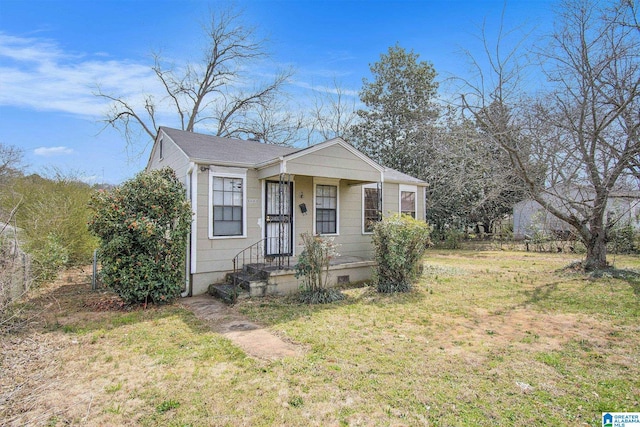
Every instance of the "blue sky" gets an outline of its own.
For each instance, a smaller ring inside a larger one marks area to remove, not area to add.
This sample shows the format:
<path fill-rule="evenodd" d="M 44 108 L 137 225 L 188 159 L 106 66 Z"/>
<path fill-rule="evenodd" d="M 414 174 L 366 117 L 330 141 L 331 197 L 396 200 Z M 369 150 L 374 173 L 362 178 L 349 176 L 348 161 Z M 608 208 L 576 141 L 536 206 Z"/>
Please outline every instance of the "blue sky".
<path fill-rule="evenodd" d="M 106 93 L 152 93 L 155 84 L 150 68 L 152 51 L 159 51 L 176 62 L 196 59 L 203 44 L 202 26 L 211 12 L 229 3 L 194 0 L 104 0 L 100 1 L 22 0 L 0 0 L 0 143 L 22 147 L 28 172 L 45 173 L 51 166 L 80 176 L 88 182 L 119 183 L 141 170 L 147 162 L 148 150 L 135 161 L 127 153 L 124 138 L 112 129 L 100 130 L 107 105 L 93 94 L 98 84 Z M 291 66 L 296 72 L 290 84 L 291 93 L 300 98 L 310 98 L 313 91 L 332 85 L 334 79 L 355 98 L 364 78 L 370 78 L 369 65 L 396 43 L 433 64 L 441 80 L 454 75 L 465 76 L 469 68 L 462 49 L 481 55 L 478 37 L 482 23 L 491 31 L 497 28 L 505 2 L 489 0 L 361 1 L 302 1 L 247 0 L 235 2 L 236 6 L 244 10 L 244 21 L 256 26 L 259 34 L 269 39 L 270 62 L 260 64 L 264 73 Z M 553 3 L 545 0 L 507 1 L 505 18 L 507 27 L 551 25 Z M 176 127 L 177 123 L 159 123 Z"/>

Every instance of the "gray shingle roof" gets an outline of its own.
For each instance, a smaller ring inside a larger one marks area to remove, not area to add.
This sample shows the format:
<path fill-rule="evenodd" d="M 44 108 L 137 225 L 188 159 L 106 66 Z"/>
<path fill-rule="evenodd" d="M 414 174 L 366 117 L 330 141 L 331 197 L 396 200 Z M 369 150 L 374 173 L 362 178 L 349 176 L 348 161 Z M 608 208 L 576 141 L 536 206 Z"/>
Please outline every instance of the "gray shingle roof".
<path fill-rule="evenodd" d="M 300 149 L 237 139 L 227 138 L 184 131 L 161 126 L 160 130 L 167 134 L 184 152 L 190 159 L 214 163 L 221 163 L 254 165 L 298 151 Z"/>
<path fill-rule="evenodd" d="M 426 182 L 419 179 L 396 170 L 391 168 L 386 168 L 384 173 L 385 181 L 389 182 L 408 183 L 419 185 L 422 184 L 423 186 Z"/>
<path fill-rule="evenodd" d="M 280 156 L 284 156 L 306 150 L 306 148 L 289 147 L 231 138 L 227 138 L 184 131 L 166 127 L 160 127 L 160 131 L 166 134 L 178 145 L 191 160 L 216 164 L 243 164 L 249 166 L 253 166 L 273 160 L 277 160 Z M 384 173 L 386 181 L 391 182 L 424 185 L 424 181 L 390 168 L 386 168 Z"/>

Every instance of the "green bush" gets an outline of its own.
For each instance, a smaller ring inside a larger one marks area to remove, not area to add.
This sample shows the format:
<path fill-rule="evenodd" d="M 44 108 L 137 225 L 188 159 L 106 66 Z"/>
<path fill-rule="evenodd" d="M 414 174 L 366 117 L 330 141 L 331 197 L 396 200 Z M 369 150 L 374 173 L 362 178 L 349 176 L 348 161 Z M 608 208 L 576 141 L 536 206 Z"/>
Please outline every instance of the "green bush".
<path fill-rule="evenodd" d="M 62 242 L 62 240 L 56 233 L 51 233 L 46 236 L 42 247 L 32 250 L 33 260 L 33 272 L 38 281 L 45 282 L 55 279 L 59 271 L 69 264 L 69 252 Z"/>
<path fill-rule="evenodd" d="M 111 191 L 98 191 L 89 202 L 94 214 L 89 223 L 89 230 L 101 239 L 99 254 L 102 267 L 101 280 L 120 295 L 126 303 L 165 303 L 173 301 L 181 292 L 184 275 L 185 252 L 192 214 L 189 203 L 186 199 L 184 186 L 179 182 L 171 168 L 141 173 Z"/>
<path fill-rule="evenodd" d="M 54 279 L 59 270 L 67 266 L 89 263 L 93 252 L 98 243 L 97 239 L 89 233 L 86 225 L 91 213 L 87 205 L 94 191 L 88 184 L 81 182 L 76 178 L 57 173 L 53 178 L 46 178 L 36 175 L 25 176 L 14 178 L 0 193 L 0 211 L 15 212 L 14 223 L 20 230 L 19 236 L 25 250 L 33 256 L 34 279 L 38 282 Z"/>
<path fill-rule="evenodd" d="M 637 246 L 638 237 L 640 233 L 635 231 L 635 229 L 630 225 L 617 227 L 611 230 L 608 237 L 607 250 L 612 253 L 625 254 L 631 254 L 640 252 L 640 246 Z"/>
<path fill-rule="evenodd" d="M 307 233 L 301 233 L 304 249 L 300 255 L 297 263 L 295 267 L 295 277 L 302 280 L 300 287 L 301 291 L 299 295 L 299 300 L 304 303 L 329 303 L 338 300 L 344 299 L 343 294 L 337 290 L 332 289 L 328 289 L 327 284 L 330 261 L 333 257 L 337 256 L 336 247 L 332 239 L 313 236 Z"/>
<path fill-rule="evenodd" d="M 402 292 L 410 291 L 412 282 L 417 276 L 421 258 L 430 243 L 430 234 L 431 230 L 428 224 L 405 215 L 396 215 L 385 218 L 374 227 L 373 242 L 375 249 L 375 258 L 377 266 L 374 278 L 374 283 L 378 291 L 383 293 Z"/>
<path fill-rule="evenodd" d="M 456 229 L 447 229 L 444 236 L 444 241 L 442 247 L 446 249 L 459 249 L 462 247 L 462 243 L 465 237 L 464 232 Z"/>
<path fill-rule="evenodd" d="M 432 228 L 431 232 L 430 237 L 435 247 L 445 249 L 458 249 L 462 248 L 462 244 L 466 237 L 465 233 L 459 229 L 453 228 L 443 228 L 438 230 Z"/>

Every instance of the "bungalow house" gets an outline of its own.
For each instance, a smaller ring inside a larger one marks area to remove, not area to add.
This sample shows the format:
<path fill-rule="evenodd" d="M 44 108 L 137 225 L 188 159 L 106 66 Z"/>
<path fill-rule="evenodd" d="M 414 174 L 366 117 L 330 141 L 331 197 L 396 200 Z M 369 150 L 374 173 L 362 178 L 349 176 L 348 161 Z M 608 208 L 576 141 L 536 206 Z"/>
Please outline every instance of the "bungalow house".
<path fill-rule="evenodd" d="M 210 284 L 224 282 L 226 275 L 250 262 L 271 262 L 276 267 L 251 294 L 290 293 L 298 288 L 292 269 L 296 256 L 303 252 L 301 233 L 333 237 L 343 262 L 332 267 L 331 279 L 333 283 L 368 279 L 371 274 L 373 250 L 371 239 L 373 225 L 384 214 L 401 212 L 420 219 L 425 219 L 425 182 L 378 164 L 339 137 L 302 149 L 220 137 L 160 127 L 146 170 L 171 167 L 184 184 L 194 212 L 187 260 L 185 296 L 205 293 Z"/>

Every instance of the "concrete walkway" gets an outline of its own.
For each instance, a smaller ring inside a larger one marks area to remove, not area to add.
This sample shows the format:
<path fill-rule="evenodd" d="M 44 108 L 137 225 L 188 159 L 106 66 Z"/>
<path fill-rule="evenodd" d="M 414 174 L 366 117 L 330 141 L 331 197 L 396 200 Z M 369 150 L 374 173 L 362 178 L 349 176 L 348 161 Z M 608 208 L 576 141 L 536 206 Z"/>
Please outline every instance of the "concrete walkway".
<path fill-rule="evenodd" d="M 223 335 L 244 351 L 247 355 L 259 359 L 273 361 L 289 356 L 290 357 L 300 356 L 304 354 L 303 346 L 286 341 L 259 325 L 250 321 L 232 308 L 221 301 L 209 295 L 202 295 L 180 299 L 181 305 L 190 310 L 201 320 L 208 324 L 212 330 Z"/>

